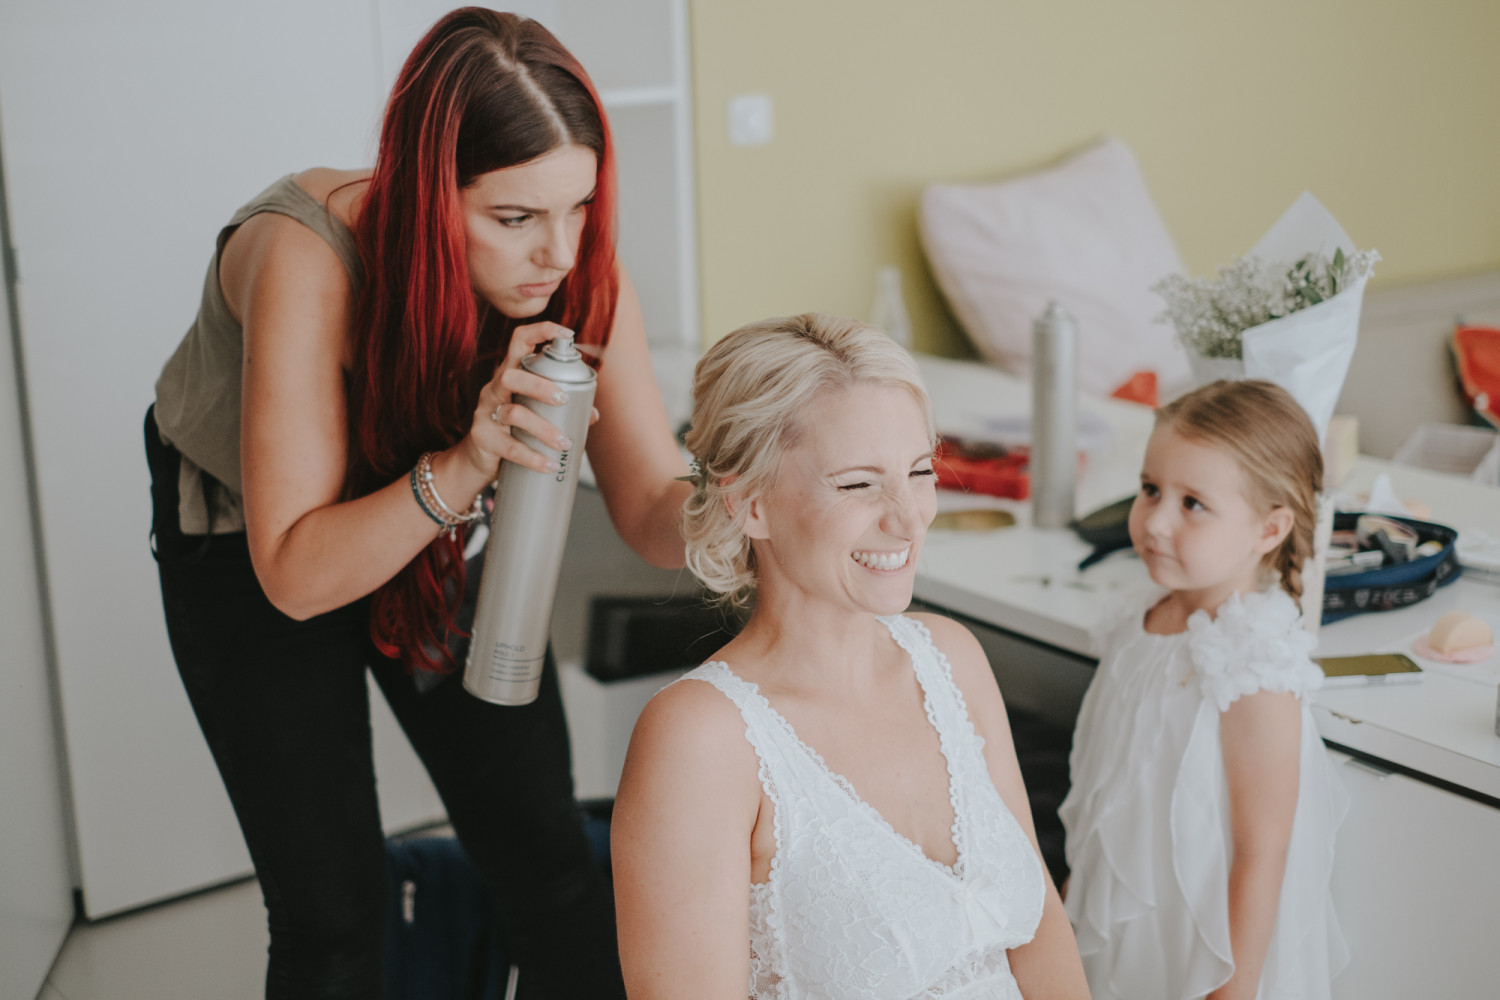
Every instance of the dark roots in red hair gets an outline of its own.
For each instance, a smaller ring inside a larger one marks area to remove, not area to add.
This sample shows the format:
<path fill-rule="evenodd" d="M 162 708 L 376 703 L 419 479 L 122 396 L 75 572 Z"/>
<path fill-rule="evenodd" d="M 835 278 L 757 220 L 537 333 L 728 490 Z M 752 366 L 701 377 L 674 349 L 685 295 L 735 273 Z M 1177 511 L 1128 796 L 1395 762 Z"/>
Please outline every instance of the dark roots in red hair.
<path fill-rule="evenodd" d="M 603 345 L 611 326 L 618 288 L 614 257 L 616 188 L 612 144 L 599 97 L 578 61 L 541 25 L 520 16 L 464 7 L 445 16 L 420 40 L 400 72 L 385 113 L 376 162 L 355 229 L 365 275 L 355 326 L 355 361 L 349 384 L 351 438 L 347 492 L 352 497 L 373 492 L 408 472 L 423 451 L 446 449 L 466 434 L 484 373 L 504 354 L 516 322 L 490 309 L 483 332 L 468 270 L 460 190 L 486 172 L 524 163 L 569 143 L 590 147 L 598 158 L 597 189 L 583 229 L 576 266 L 555 293 L 545 312 L 525 322 L 552 320 L 574 330 L 580 343 Z M 461 540 L 439 537 L 372 597 L 371 634 L 378 649 L 416 669 L 448 671 L 456 665 L 446 643 L 465 587 Z"/>

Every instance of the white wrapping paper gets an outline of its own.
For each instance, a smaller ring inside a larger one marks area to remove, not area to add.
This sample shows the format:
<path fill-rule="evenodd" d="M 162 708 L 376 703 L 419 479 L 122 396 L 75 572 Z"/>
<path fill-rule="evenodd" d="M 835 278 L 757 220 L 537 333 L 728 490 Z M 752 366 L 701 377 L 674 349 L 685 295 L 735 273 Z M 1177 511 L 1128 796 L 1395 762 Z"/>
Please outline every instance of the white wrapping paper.
<path fill-rule="evenodd" d="M 1339 396 L 1356 346 L 1362 301 L 1367 279 L 1361 278 L 1326 301 L 1242 332 L 1243 360 L 1199 357 L 1189 352 L 1195 382 L 1200 385 L 1222 378 L 1266 379 L 1286 389 L 1305 409 L 1322 441 Z M 1249 255 L 1289 270 L 1297 260 L 1313 252 L 1331 257 L 1338 248 L 1351 257 L 1356 247 L 1326 208 L 1312 194 L 1304 192 L 1250 251 Z"/>

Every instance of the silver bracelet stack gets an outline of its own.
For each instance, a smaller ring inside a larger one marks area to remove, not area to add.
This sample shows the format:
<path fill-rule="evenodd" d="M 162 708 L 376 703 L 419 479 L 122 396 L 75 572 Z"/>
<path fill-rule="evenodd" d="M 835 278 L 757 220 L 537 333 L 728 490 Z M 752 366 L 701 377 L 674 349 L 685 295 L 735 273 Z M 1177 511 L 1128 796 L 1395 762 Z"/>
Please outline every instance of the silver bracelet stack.
<path fill-rule="evenodd" d="M 428 451 L 422 454 L 410 474 L 410 483 L 414 497 L 425 514 L 445 533 L 455 539 L 458 527 L 476 522 L 485 516 L 482 493 L 476 496 L 468 511 L 462 514 L 456 513 L 445 503 L 436 490 L 430 463 L 437 452 Z"/>

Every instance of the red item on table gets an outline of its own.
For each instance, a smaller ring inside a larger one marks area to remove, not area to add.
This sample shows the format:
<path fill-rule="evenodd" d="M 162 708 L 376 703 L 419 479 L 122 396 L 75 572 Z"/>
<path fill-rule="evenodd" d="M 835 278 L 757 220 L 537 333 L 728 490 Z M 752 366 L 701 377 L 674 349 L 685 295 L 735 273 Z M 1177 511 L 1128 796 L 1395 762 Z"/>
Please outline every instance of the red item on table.
<path fill-rule="evenodd" d="M 1021 447 L 1007 449 L 989 445 L 969 445 L 956 439 L 940 437 L 934 455 L 939 487 L 986 494 L 1009 499 L 1024 500 L 1029 498 L 1028 449 Z"/>

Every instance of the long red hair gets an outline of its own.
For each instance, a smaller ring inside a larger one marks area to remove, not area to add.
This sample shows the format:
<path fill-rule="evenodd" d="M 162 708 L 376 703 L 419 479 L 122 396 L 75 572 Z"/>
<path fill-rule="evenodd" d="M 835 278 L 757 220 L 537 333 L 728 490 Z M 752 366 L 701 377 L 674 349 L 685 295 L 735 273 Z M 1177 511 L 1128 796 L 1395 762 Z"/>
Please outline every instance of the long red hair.
<path fill-rule="evenodd" d="M 603 346 L 611 327 L 618 290 L 615 257 L 616 184 L 612 143 L 601 101 L 579 62 L 540 23 L 518 16 L 469 7 L 446 14 L 418 43 L 400 72 L 386 109 L 375 166 L 354 230 L 365 272 L 354 330 L 354 363 L 348 387 L 351 444 L 346 488 L 349 496 L 365 495 L 407 474 L 423 451 L 446 449 L 467 434 L 479 390 L 520 322 L 555 321 L 575 331 L 579 343 Z M 517 321 L 489 309 L 483 322 L 470 281 L 460 191 L 481 174 L 529 161 L 570 142 L 593 149 L 598 159 L 597 187 L 581 236 L 576 264 L 541 315 Z M 448 671 L 456 665 L 447 643 L 465 587 L 462 540 L 440 536 L 372 597 L 370 631 L 378 650 L 416 669 Z"/>

